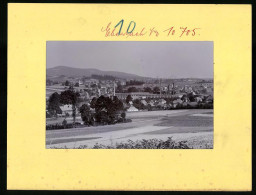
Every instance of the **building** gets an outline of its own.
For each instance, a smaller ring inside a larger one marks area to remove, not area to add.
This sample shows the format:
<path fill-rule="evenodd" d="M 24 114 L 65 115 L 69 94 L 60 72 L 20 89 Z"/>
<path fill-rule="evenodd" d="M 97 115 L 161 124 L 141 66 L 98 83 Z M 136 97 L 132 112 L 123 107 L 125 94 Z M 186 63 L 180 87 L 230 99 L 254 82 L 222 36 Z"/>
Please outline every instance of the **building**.
<path fill-rule="evenodd" d="M 202 99 L 199 97 L 195 97 L 195 101 L 198 102 L 202 102 Z"/>
<path fill-rule="evenodd" d="M 174 104 L 182 104 L 184 102 L 180 99 L 176 99 L 178 100 L 174 100 L 173 103 Z"/>
<path fill-rule="evenodd" d="M 103 95 L 107 93 L 107 88 L 105 87 L 101 87 L 100 91 L 101 89 L 101 94 L 103 94 Z"/>
<path fill-rule="evenodd" d="M 141 100 L 141 103 L 145 106 L 147 106 L 149 104 L 145 101 L 147 100 Z"/>
<path fill-rule="evenodd" d="M 206 104 L 207 103 L 213 103 L 213 98 L 211 95 L 209 96 L 205 99 Z"/>
<path fill-rule="evenodd" d="M 79 85 L 80 86 L 84 84 L 82 80 L 80 80 L 78 81 Z"/>
<path fill-rule="evenodd" d="M 119 99 L 124 99 L 122 100 L 127 99 L 125 98 L 129 95 L 132 95 L 130 96 L 134 99 L 137 99 L 142 98 L 140 99 L 150 98 L 154 99 L 165 98 L 170 98 L 173 96 L 169 94 L 154 94 L 147 92 L 133 92 L 131 93 L 115 93 L 115 94 L 118 98 Z"/>
<path fill-rule="evenodd" d="M 158 102 L 162 104 L 166 104 L 166 100 L 162 99 L 161 98 Z"/>
<path fill-rule="evenodd" d="M 127 110 L 129 112 L 134 112 L 138 111 L 137 107 L 136 109 L 132 104 Z"/>
<path fill-rule="evenodd" d="M 60 115 L 64 116 L 68 115 L 67 114 L 71 116 L 72 116 L 72 111 L 73 113 L 72 109 L 72 105 L 70 104 L 66 105 L 60 106 L 61 111 L 62 109 L 62 114 Z"/>
<path fill-rule="evenodd" d="M 155 106 L 154 101 L 151 100 L 148 104 L 149 105 L 152 107 L 154 107 Z"/>

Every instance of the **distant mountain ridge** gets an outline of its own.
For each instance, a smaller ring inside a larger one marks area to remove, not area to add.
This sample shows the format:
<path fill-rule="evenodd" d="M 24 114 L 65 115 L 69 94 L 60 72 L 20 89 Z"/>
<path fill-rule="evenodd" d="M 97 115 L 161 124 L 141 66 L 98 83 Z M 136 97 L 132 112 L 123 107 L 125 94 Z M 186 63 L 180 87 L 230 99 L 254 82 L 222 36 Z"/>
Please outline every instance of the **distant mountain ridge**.
<path fill-rule="evenodd" d="M 114 71 L 104 71 L 96 69 L 90 68 L 75 68 L 64 66 L 56 66 L 58 67 L 49 68 L 46 70 L 47 78 L 50 77 L 56 77 L 64 75 L 64 76 L 71 77 L 81 77 L 86 76 L 84 77 L 89 77 L 94 74 L 95 75 L 106 75 L 124 79 L 142 79 L 147 77 L 145 77 L 139 76 L 135 74 L 126 73 L 122 72 Z"/>

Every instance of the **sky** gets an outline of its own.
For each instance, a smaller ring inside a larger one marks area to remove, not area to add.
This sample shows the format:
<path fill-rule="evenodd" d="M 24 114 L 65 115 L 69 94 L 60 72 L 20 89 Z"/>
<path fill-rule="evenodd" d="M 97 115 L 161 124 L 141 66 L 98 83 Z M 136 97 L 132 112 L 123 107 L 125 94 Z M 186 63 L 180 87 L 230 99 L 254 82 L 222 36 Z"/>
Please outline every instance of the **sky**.
<path fill-rule="evenodd" d="M 108 71 L 117 71 L 135 74 L 141 76 L 159 78 L 213 78 L 213 41 L 47 41 L 47 57 L 46 55 L 47 68 L 50 68 L 58 66 L 65 66 L 77 68 L 93 68 Z"/>

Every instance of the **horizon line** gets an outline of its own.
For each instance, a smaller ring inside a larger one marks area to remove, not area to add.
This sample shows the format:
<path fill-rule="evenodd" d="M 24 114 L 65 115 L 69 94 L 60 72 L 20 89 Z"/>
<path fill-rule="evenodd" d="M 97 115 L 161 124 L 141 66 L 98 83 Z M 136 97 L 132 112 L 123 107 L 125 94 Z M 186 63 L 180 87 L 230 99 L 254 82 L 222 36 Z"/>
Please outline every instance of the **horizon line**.
<path fill-rule="evenodd" d="M 213 79 L 213 77 L 182 77 L 172 78 L 160 77 L 144 76 L 138 75 L 134 73 L 130 73 L 118 71 L 112 70 L 103 70 L 96 68 L 89 68 L 73 67 L 60 65 L 58 66 L 51 67 L 47 68 L 46 66 L 46 69 L 50 69 L 60 67 L 65 67 L 70 68 L 81 69 L 85 70 L 86 69 L 92 69 L 101 71 L 106 72 L 116 72 L 130 74 L 141 77 L 145 78 L 160 79 Z M 110 76 L 112 75 L 107 75 Z M 47 74 L 46 75 L 47 77 Z"/>

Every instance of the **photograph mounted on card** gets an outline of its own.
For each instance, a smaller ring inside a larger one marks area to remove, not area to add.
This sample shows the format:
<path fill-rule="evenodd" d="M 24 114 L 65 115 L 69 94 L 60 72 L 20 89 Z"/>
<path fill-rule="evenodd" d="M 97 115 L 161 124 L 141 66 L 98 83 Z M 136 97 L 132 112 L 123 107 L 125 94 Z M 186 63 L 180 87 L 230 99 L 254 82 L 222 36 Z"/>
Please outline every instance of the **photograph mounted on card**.
<path fill-rule="evenodd" d="M 46 190 L 136 190 L 227 191 L 251 191 L 252 166 L 251 161 L 251 59 L 252 55 L 251 32 L 251 5 L 228 5 L 122 4 L 32 4 L 21 4 L 9 3 L 8 8 L 8 47 L 7 164 L 7 189 Z"/>

